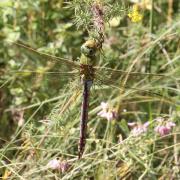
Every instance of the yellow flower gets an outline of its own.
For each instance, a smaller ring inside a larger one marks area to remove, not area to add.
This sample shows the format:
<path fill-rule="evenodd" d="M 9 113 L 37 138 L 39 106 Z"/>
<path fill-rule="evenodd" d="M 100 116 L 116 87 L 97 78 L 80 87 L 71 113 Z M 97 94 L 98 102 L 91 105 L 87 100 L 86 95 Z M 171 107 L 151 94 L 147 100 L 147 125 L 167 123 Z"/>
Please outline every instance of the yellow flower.
<path fill-rule="evenodd" d="M 6 169 L 2 178 L 2 180 L 6 180 L 11 178 L 10 177 L 12 174 L 12 172 L 7 169 Z"/>
<path fill-rule="evenodd" d="M 134 5 L 132 10 L 128 15 L 128 16 L 131 20 L 133 22 L 137 22 L 141 21 L 143 17 L 141 13 L 140 13 L 137 5 Z"/>

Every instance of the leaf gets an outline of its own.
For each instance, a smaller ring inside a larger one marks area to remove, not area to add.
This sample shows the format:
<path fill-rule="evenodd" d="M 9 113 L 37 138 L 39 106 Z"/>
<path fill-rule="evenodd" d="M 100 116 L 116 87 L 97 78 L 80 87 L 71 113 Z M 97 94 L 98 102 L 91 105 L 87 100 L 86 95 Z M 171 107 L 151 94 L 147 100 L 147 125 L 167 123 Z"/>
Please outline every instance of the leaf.
<path fill-rule="evenodd" d="M 13 2 L 10 0 L 1 0 L 0 3 L 0 8 L 11 7 L 13 7 Z"/>

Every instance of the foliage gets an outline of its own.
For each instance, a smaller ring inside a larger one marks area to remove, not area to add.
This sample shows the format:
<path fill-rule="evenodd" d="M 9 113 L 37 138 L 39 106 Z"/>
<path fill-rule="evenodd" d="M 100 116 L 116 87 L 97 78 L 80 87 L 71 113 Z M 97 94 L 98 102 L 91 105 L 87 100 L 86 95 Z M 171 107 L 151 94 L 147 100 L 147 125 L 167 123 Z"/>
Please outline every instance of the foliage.
<path fill-rule="evenodd" d="M 180 112 L 179 101 L 180 96 L 179 87 L 180 65 L 179 61 L 180 55 L 179 41 L 180 37 L 179 4 L 178 0 L 166 1 L 147 1 L 89 0 L 75 0 L 71 1 L 55 0 L 27 0 L 18 0 L 14 1 L 4 0 L 0 4 L 0 46 L 0 72 L 1 76 L 0 81 L 0 142 L 1 148 L 0 175 L 5 179 L 121 179 L 179 179 L 179 120 Z M 101 67 L 96 74 L 96 78 L 91 94 L 90 103 L 87 141 L 84 155 L 81 160 L 77 160 L 81 99 L 81 91 L 78 73 L 73 64 L 77 63 L 80 56 L 80 47 L 87 38 L 97 38 L 99 34 L 103 34 L 104 41 L 97 65 Z M 108 120 L 97 115 L 100 110 L 100 104 L 103 100 L 109 103 L 108 113 L 116 111 L 116 118 Z M 154 129 L 158 127 L 166 126 L 170 120 L 176 124 L 167 134 L 157 133 Z M 132 22 L 133 8 L 134 3 L 138 8 L 139 22 Z M 133 136 L 133 128 L 140 130 L 145 122 L 149 123 L 148 128 L 143 129 L 143 133 Z M 47 165 L 49 161 L 54 162 L 59 169 L 51 170 Z M 137 124 L 132 127 L 128 126 L 129 121 Z M 161 125 L 157 120 L 160 116 L 163 120 Z M 49 58 L 46 54 L 61 58 Z M 131 72 L 139 72 L 143 74 L 135 73 L 131 77 Z M 70 59 L 72 63 L 64 62 Z M 120 70 L 127 72 L 123 75 Z M 62 166 L 57 166 L 60 161 Z"/>

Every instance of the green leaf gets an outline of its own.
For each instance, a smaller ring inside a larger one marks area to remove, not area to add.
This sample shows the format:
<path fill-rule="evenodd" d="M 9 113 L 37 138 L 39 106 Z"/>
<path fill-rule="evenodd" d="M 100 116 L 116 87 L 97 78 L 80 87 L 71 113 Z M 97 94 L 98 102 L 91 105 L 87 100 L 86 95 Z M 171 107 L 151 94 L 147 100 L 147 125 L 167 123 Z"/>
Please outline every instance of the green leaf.
<path fill-rule="evenodd" d="M 11 7 L 13 7 L 13 3 L 12 0 L 1 0 L 0 3 L 0 8 Z"/>

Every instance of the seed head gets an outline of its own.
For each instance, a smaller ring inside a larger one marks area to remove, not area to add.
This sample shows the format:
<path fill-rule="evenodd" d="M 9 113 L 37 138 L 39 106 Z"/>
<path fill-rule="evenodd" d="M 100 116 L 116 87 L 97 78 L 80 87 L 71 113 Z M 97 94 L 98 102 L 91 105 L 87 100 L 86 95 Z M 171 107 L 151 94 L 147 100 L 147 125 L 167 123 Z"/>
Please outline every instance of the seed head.
<path fill-rule="evenodd" d="M 92 5 L 91 10 L 93 18 L 93 22 L 95 29 L 96 27 L 98 32 L 103 34 L 104 30 L 104 12 L 103 8 L 102 3 L 98 2 L 94 2 Z"/>

